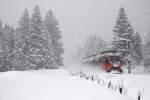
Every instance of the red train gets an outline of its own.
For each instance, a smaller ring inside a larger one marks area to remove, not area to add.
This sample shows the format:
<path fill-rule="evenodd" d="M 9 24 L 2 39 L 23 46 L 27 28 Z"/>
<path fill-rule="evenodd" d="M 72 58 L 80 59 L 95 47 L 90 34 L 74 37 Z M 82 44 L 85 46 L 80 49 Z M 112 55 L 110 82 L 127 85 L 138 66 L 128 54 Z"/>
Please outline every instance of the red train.
<path fill-rule="evenodd" d="M 123 72 L 122 68 L 125 63 L 124 63 L 123 59 L 120 55 L 120 54 L 116 52 L 118 51 L 109 50 L 110 51 L 105 51 L 100 54 L 101 55 L 100 60 L 101 64 L 104 70 L 105 69 L 107 72 L 111 72 L 112 70 L 116 70 L 120 72 L 121 74 Z"/>
<path fill-rule="evenodd" d="M 122 68 L 125 63 L 123 62 L 125 62 L 118 52 L 113 50 L 106 50 L 108 51 L 104 51 L 99 54 L 95 55 L 92 55 L 83 59 L 82 58 L 82 62 L 94 65 L 96 65 L 94 64 L 98 65 L 100 64 L 103 68 L 105 70 L 108 72 L 111 72 L 112 70 L 116 70 L 120 72 L 121 73 L 123 72 Z"/>

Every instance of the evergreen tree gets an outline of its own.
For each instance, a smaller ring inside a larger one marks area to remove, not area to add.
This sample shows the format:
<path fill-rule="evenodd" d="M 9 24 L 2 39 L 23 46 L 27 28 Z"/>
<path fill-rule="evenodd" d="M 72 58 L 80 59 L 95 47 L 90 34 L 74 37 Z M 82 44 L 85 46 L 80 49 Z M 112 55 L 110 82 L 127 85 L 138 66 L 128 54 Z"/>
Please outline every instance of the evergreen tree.
<path fill-rule="evenodd" d="M 50 68 L 56 68 L 56 65 L 54 60 L 53 55 L 51 51 L 48 50 L 50 50 L 48 44 L 47 33 L 46 35 L 45 29 L 43 25 L 42 17 L 40 13 L 40 8 L 37 6 L 35 6 L 31 19 L 31 35 L 29 41 L 29 43 L 30 51 L 28 52 L 29 54 L 30 65 L 32 69 Z"/>
<path fill-rule="evenodd" d="M 119 11 L 119 16 L 118 16 L 113 32 L 114 30 L 114 38 L 113 43 L 114 49 L 122 53 L 123 56 L 128 56 L 129 52 L 129 43 L 132 43 L 133 34 L 133 30 L 131 25 L 128 20 L 127 16 L 123 7 L 121 7 Z"/>
<path fill-rule="evenodd" d="M 144 66 L 146 69 L 150 69 L 150 40 L 149 39 L 150 35 L 150 31 L 147 37 L 148 37 L 148 39 L 145 44 L 144 46 L 143 53 L 144 62 Z"/>
<path fill-rule="evenodd" d="M 8 25 L 3 26 L 5 27 L 1 27 L 1 34 L 0 38 L 1 44 L 0 43 L 1 47 L 1 69 L 0 69 L 1 71 L 5 71 L 12 70 L 14 65 L 13 61 L 14 57 L 15 49 L 15 42 L 14 29 Z"/>
<path fill-rule="evenodd" d="M 27 70 L 31 69 L 52 68 L 58 68 L 57 66 L 62 64 L 62 59 L 61 55 L 63 51 L 60 32 L 58 27 L 58 23 L 56 19 L 54 17 L 51 11 L 48 12 L 45 18 L 44 23 L 42 17 L 40 13 L 40 8 L 37 6 L 35 6 L 31 19 L 27 10 L 26 8 L 22 16 L 19 21 L 19 25 L 15 31 L 11 26 L 7 25 L 3 26 L 2 22 L 0 20 L 0 71 L 15 70 Z"/>
<path fill-rule="evenodd" d="M 53 46 L 52 47 L 54 53 L 56 64 L 59 66 L 63 65 L 63 58 L 61 56 L 64 50 L 62 47 L 63 46 L 61 40 L 61 36 L 59 28 L 58 24 L 59 25 L 57 20 L 55 18 L 51 10 L 49 10 L 45 16 L 44 21 L 44 25 L 47 31 L 47 35 L 49 36 L 49 40 L 50 40 L 49 44 Z"/>
<path fill-rule="evenodd" d="M 15 66 L 16 66 L 14 62 L 15 56 L 15 46 L 16 42 L 15 37 L 15 31 L 13 27 L 10 27 L 9 32 L 8 40 L 7 45 L 9 50 L 8 55 L 9 53 L 8 57 L 9 61 L 9 66 L 10 66 L 9 70 L 14 70 Z"/>
<path fill-rule="evenodd" d="M 129 21 L 128 22 L 128 18 L 124 8 L 122 6 L 119 11 L 119 16 L 118 16 L 113 32 L 114 30 L 114 36 L 113 45 L 114 49 L 121 53 L 121 55 L 127 59 L 128 61 L 128 70 L 130 74 L 131 72 L 131 65 L 130 67 L 131 63 L 130 65 L 131 61 L 130 63 L 131 59 L 131 51 L 133 43 L 133 29 Z"/>
<path fill-rule="evenodd" d="M 100 54 L 99 53 L 106 50 L 107 46 L 106 40 L 105 42 L 103 39 L 99 38 L 98 39 L 96 43 L 96 54 Z"/>
<path fill-rule="evenodd" d="M 143 48 L 142 44 L 142 40 L 138 32 L 135 32 L 137 33 L 133 36 L 133 40 L 132 53 L 131 54 L 134 60 L 134 62 L 137 66 L 138 65 L 142 63 L 143 56 L 142 58 L 142 46 Z"/>
<path fill-rule="evenodd" d="M 3 51 L 4 53 L 3 48 L 3 38 L 2 40 L 3 32 L 3 26 L 2 28 L 3 25 L 1 19 L 0 21 L 0 71 L 4 70 L 3 69 Z"/>
<path fill-rule="evenodd" d="M 40 13 L 40 9 L 39 6 L 35 6 L 34 11 L 33 9 L 33 13 L 31 19 L 31 32 L 34 33 L 38 34 L 42 34 L 43 28 L 43 24 L 42 17 Z"/>
<path fill-rule="evenodd" d="M 19 21 L 19 26 L 16 32 L 17 32 L 17 37 L 16 35 L 17 40 L 16 49 L 16 60 L 17 70 L 28 70 L 32 68 L 29 68 L 29 60 L 28 62 L 29 57 L 28 53 L 30 48 L 29 47 L 29 38 L 31 33 L 30 30 L 31 32 L 30 25 L 30 19 L 29 14 L 27 10 L 26 8 L 22 16 Z"/>
<path fill-rule="evenodd" d="M 98 40 L 97 36 L 96 35 L 92 35 L 90 36 L 86 39 L 86 43 L 84 49 L 85 47 L 86 53 L 87 58 L 88 57 L 96 54 L 96 50 L 97 52 L 96 48 Z"/>
<path fill-rule="evenodd" d="M 90 36 L 86 39 L 86 43 L 84 44 L 83 48 L 79 48 L 78 50 L 80 54 L 78 55 L 82 58 L 81 59 L 94 55 L 98 55 L 98 54 L 106 49 L 106 42 L 100 38 L 96 35 L 92 35 Z"/>

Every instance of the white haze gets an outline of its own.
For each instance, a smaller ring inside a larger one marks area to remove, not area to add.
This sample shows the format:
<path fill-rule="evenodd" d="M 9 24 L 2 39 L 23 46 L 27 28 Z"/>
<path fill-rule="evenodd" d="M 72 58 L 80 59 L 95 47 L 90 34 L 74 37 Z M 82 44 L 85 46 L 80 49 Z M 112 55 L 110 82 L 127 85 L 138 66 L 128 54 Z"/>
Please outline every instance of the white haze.
<path fill-rule="evenodd" d="M 31 14 L 35 5 L 39 5 L 41 9 L 42 15 L 43 15 L 50 9 L 53 11 L 56 18 L 59 22 L 60 26 L 60 29 L 62 33 L 62 40 L 64 44 L 65 51 L 64 58 L 65 56 L 65 61 L 69 61 L 67 60 L 73 58 L 69 58 L 76 52 L 77 47 L 84 42 L 87 37 L 91 34 L 96 34 L 108 41 L 110 41 L 113 27 L 118 14 L 118 11 L 121 6 L 125 7 L 126 10 L 129 18 L 136 31 L 140 31 L 141 33 L 140 34 L 144 37 L 146 33 L 150 30 L 150 18 L 150 0 L 0 0 L 0 19 L 5 23 L 7 23 L 14 26 L 17 26 L 17 22 L 21 16 L 24 10 L 24 8 L 27 8 Z"/>

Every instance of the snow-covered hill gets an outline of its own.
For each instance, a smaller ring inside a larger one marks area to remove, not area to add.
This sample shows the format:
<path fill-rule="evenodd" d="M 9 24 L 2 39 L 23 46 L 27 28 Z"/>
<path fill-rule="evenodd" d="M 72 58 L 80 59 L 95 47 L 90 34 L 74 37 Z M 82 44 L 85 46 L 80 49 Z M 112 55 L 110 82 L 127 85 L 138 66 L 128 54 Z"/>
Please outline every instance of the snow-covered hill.
<path fill-rule="evenodd" d="M 69 72 L 65 69 L 54 69 L 50 70 L 31 71 L 25 72 L 19 72 L 15 71 L 7 72 L 0 73 L 0 100 L 104 100 L 102 99 L 109 100 L 135 100 L 135 99 L 127 95 L 123 94 L 124 95 L 119 94 L 119 93 L 97 84 L 93 84 L 91 81 L 82 79 L 77 76 L 71 76 Z"/>

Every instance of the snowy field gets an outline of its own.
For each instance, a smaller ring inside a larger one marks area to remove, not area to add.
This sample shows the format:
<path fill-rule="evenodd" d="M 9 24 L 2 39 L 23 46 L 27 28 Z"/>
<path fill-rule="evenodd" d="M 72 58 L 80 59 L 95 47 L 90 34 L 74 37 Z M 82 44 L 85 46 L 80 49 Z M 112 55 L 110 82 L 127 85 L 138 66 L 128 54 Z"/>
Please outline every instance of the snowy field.
<path fill-rule="evenodd" d="M 4 72 L 0 73 L 0 100 L 103 100 L 101 99 L 110 100 L 133 100 L 135 99 L 131 97 L 126 95 L 120 95 L 120 94 L 102 86 L 97 84 L 94 84 L 90 81 L 82 79 L 77 76 L 71 76 L 69 72 L 65 69 L 61 69 L 53 70 L 55 69 L 51 70 L 44 70 L 36 71 L 20 72 L 14 71 L 8 72 Z"/>
<path fill-rule="evenodd" d="M 128 74 L 126 69 L 124 69 L 124 73 L 122 74 L 113 74 L 117 72 L 113 71 L 111 73 L 107 73 L 104 71 L 99 68 L 101 67 L 96 66 L 92 66 L 80 64 L 76 65 L 77 64 L 73 64 L 72 66 L 73 67 L 68 69 L 75 73 L 81 71 L 79 72 L 84 72 L 82 73 L 87 75 L 85 76 L 90 78 L 92 77 L 94 78 L 94 82 L 100 81 L 100 85 L 108 88 L 108 84 L 111 83 L 110 87 L 109 89 L 114 91 L 115 92 L 119 92 L 118 88 L 121 87 L 123 88 L 123 94 L 124 94 L 133 98 L 136 100 L 138 100 L 138 95 L 141 94 L 140 99 L 141 100 L 150 100 L 150 74 L 148 73 L 143 73 L 140 68 L 132 71 L 133 74 Z"/>
<path fill-rule="evenodd" d="M 78 72 L 81 70 L 88 76 L 90 77 L 93 75 L 94 79 L 93 83 L 90 79 L 88 80 L 79 77 L 79 75 L 71 76 L 69 70 L 68 72 L 68 68 L 66 69 L 61 69 L 41 70 L 37 71 L 17 72 L 19 71 L 1 72 L 0 75 L 0 100 L 104 100 L 102 99 L 109 100 L 137 100 L 138 92 L 141 92 L 142 96 L 141 95 L 141 100 L 149 100 L 150 98 L 149 94 L 150 92 L 150 87 L 149 85 L 150 81 L 150 77 L 149 75 L 137 74 L 121 74 L 123 75 L 118 74 L 106 73 L 100 70 L 96 67 L 92 67 L 76 65 L 73 65 L 71 69 L 73 73 Z M 117 88 L 117 86 L 121 86 L 119 85 L 123 85 L 123 92 L 124 93 L 120 94 Z M 111 80 L 111 89 L 110 87 L 109 89 L 107 85 Z M 97 79 L 100 79 L 100 83 L 98 85 L 97 83 Z"/>

